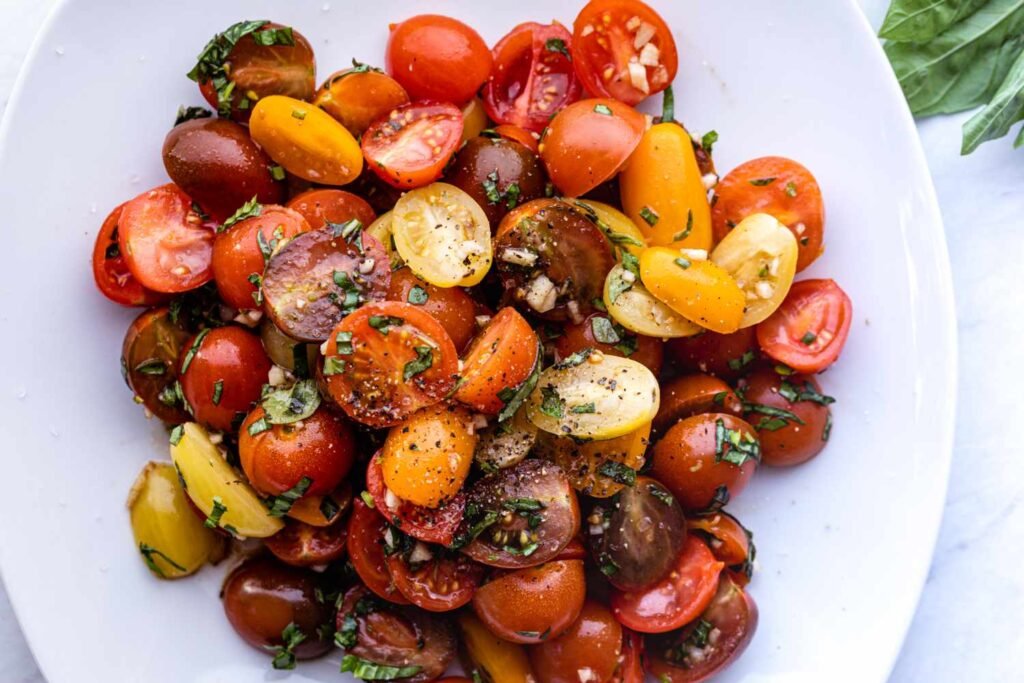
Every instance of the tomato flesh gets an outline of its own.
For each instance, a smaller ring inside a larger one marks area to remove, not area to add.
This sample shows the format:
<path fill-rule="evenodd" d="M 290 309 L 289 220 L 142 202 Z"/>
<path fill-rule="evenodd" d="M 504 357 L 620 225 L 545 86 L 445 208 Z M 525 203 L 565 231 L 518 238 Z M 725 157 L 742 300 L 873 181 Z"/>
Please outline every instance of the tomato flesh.
<path fill-rule="evenodd" d="M 371 124 L 362 137 L 362 149 L 368 165 L 381 179 L 395 187 L 405 189 L 420 187 L 438 179 L 461 142 L 463 127 L 463 112 L 452 104 L 427 101 L 420 101 L 400 106 Z"/>
<path fill-rule="evenodd" d="M 846 342 L 852 318 L 852 302 L 839 285 L 830 279 L 815 279 L 795 282 L 782 305 L 768 318 L 757 326 L 757 341 L 767 356 L 802 373 L 815 373 L 823 371 L 837 360 Z"/>
<path fill-rule="evenodd" d="M 465 497 L 461 492 L 438 508 L 428 508 L 399 499 L 394 506 L 389 506 L 379 455 L 375 455 L 370 461 L 367 471 L 366 480 L 367 488 L 374 501 L 375 507 L 379 513 L 388 518 L 406 534 L 422 541 L 444 545 L 450 545 L 462 521 L 465 504 Z"/>
<path fill-rule="evenodd" d="M 125 203 L 114 209 L 104 221 L 97 235 L 94 247 L 92 261 L 94 279 L 100 292 L 113 302 L 127 306 L 149 306 L 162 302 L 167 296 L 148 289 L 139 283 L 132 274 L 120 249 L 118 238 L 118 225 Z"/>
<path fill-rule="evenodd" d="M 373 509 L 357 498 L 354 502 L 352 514 L 349 520 L 347 547 L 348 555 L 356 572 L 364 585 L 377 595 L 396 604 L 408 604 L 408 600 L 395 587 L 390 573 L 387 567 L 383 546 L 383 535 L 386 528 L 385 519 Z"/>
<path fill-rule="evenodd" d="M 483 577 L 484 567 L 457 553 L 447 557 L 442 550 L 435 548 L 433 558 L 414 567 L 399 554 L 390 555 L 386 561 L 396 587 L 411 603 L 427 611 L 440 612 L 451 611 L 469 603 Z"/>

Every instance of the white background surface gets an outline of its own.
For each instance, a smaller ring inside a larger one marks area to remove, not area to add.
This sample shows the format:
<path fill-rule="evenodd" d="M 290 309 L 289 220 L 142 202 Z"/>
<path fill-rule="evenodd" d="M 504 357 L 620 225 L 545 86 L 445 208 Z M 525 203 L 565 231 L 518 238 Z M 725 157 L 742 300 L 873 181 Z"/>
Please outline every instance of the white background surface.
<path fill-rule="evenodd" d="M 928 585 L 892 679 L 893 683 L 1014 680 L 1024 668 L 1024 631 L 1020 615 L 1024 612 L 1024 581 L 1019 568 L 1024 565 L 1024 512 L 1017 508 L 1024 498 L 1024 447 L 1015 427 L 1024 423 L 1024 403 L 1018 396 L 1024 365 L 1020 349 L 1024 331 L 1024 299 L 1016 289 L 1020 265 L 1024 259 L 1024 150 L 1013 151 L 1009 139 L 986 144 L 970 157 L 959 157 L 959 127 L 966 116 L 924 121 L 919 128 L 942 206 L 952 261 L 960 330 L 960 391 L 956 446 L 946 512 Z M 0 26 L 9 27 L 0 46 L 0 109 L 6 102 L 22 58 L 53 0 L 0 0 Z M 41 683 L 41 679 L 0 588 L 0 681 L 7 683 Z M 880 22 L 888 0 L 859 0 L 875 26 Z M 79 623 L 53 638 L 74 637 L 74 629 L 89 626 Z M 843 590 L 843 577 L 836 576 L 836 590 Z M 899 571 L 899 557 L 893 557 L 893 571 Z"/>

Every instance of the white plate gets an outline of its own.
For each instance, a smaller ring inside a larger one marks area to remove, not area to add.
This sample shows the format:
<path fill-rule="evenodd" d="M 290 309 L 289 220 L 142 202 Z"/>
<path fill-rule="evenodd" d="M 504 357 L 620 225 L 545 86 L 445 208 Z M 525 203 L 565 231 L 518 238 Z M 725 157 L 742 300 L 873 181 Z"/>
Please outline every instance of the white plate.
<path fill-rule="evenodd" d="M 320 77 L 357 59 L 380 64 L 388 22 L 428 10 L 448 12 L 476 27 L 491 44 L 518 21 L 559 19 L 570 24 L 581 2 L 534 0 L 485 4 L 476 0 L 360 2 L 337 0 L 280 3 L 267 0 L 157 3 L 65 1 L 57 8 L 35 46 L 7 111 L 0 137 L 0 190 L 4 212 L 4 264 L 0 271 L 0 455 L 4 477 L 4 513 L 0 518 L 0 564 L 13 603 L 40 666 L 52 683 L 103 681 L 232 682 L 279 678 L 266 657 L 245 646 L 226 624 L 217 596 L 222 570 L 209 568 L 192 580 L 161 584 L 149 575 L 134 549 L 123 499 L 144 460 L 167 457 L 166 434 L 134 406 L 117 370 L 122 334 L 135 313 L 108 303 L 95 293 L 88 264 L 95 231 L 112 206 L 166 180 L 159 150 L 179 104 L 203 102 L 185 73 L 211 34 L 242 18 L 268 17 L 297 27 L 315 46 Z M 805 275 L 837 278 L 854 301 L 855 319 L 843 359 L 823 379 L 824 389 L 838 397 L 832 441 L 822 456 L 797 470 L 761 472 L 732 508 L 756 534 L 760 570 L 750 588 L 762 611 L 755 642 L 723 681 L 884 681 L 895 658 L 925 577 L 940 517 L 951 451 L 955 387 L 954 309 L 941 221 L 912 120 L 869 26 L 851 1 L 660 2 L 656 5 L 676 33 L 682 63 L 676 83 L 677 113 L 693 131 L 718 130 L 715 160 L 723 171 L 755 155 L 780 154 L 801 160 L 818 176 L 828 208 L 827 253 Z M 336 680 L 339 655 L 299 668 L 290 681 Z"/>

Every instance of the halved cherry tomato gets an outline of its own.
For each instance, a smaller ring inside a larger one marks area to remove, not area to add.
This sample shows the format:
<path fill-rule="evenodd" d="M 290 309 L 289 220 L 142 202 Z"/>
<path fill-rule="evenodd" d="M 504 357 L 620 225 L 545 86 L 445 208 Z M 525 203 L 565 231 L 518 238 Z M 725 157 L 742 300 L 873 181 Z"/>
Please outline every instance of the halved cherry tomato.
<path fill-rule="evenodd" d="M 692 322 L 717 332 L 728 333 L 736 331 L 742 320 L 746 299 L 743 291 L 728 272 L 706 259 L 696 259 L 684 255 L 678 250 L 666 247 L 650 247 L 642 253 L 640 259 L 640 274 L 644 285 L 655 297 Z"/>
<path fill-rule="evenodd" d="M 202 96 L 222 115 L 243 123 L 247 120 L 256 101 L 270 95 L 285 95 L 302 100 L 311 99 L 315 86 L 315 66 L 313 50 L 308 41 L 296 30 L 271 22 L 246 21 L 237 23 L 211 39 L 201 54 L 198 63 L 188 77 L 198 82 Z"/>
<path fill-rule="evenodd" d="M 828 279 L 812 279 L 794 283 L 782 305 L 768 318 L 757 326 L 757 341 L 767 356 L 802 373 L 815 373 L 823 371 L 837 360 L 847 339 L 853 313 L 851 300 L 835 281 Z"/>
<path fill-rule="evenodd" d="M 537 365 L 541 348 L 538 337 L 529 324 L 514 308 L 507 307 L 500 310 L 473 341 L 465 356 L 461 373 L 462 383 L 455 395 L 456 399 L 482 413 L 496 415 L 502 411 L 520 387 L 534 371 Z"/>
<path fill-rule="evenodd" d="M 723 574 L 715 596 L 700 618 L 678 632 L 648 639 L 644 661 L 647 669 L 654 678 L 667 683 L 699 683 L 709 680 L 724 669 L 744 651 L 754 635 L 758 621 L 758 610 L 752 598 L 728 574 Z"/>
<path fill-rule="evenodd" d="M 752 363 L 760 356 L 754 327 L 748 327 L 729 334 L 721 334 L 710 331 L 687 337 L 672 339 L 666 344 L 666 352 L 682 371 L 705 373 L 729 380 L 738 377 L 752 367 Z"/>
<path fill-rule="evenodd" d="M 329 223 L 341 224 L 353 219 L 359 220 L 363 227 L 368 227 L 376 218 L 376 213 L 366 201 L 357 195 L 342 190 L 328 189 L 314 189 L 296 195 L 287 202 L 286 206 L 302 215 L 314 231 L 323 228 Z"/>
<path fill-rule="evenodd" d="M 338 414 L 326 406 L 321 406 L 307 418 L 288 424 L 269 424 L 265 422 L 266 413 L 262 407 L 255 408 L 247 417 L 241 426 L 239 438 L 239 456 L 243 470 L 254 488 L 265 495 L 278 495 L 292 489 L 305 477 L 312 481 L 303 495 L 317 496 L 329 494 L 339 485 L 351 468 L 355 458 L 355 446 L 353 434 L 347 422 Z"/>
<path fill-rule="evenodd" d="M 495 683 L 531 683 L 535 680 L 530 666 L 525 647 L 500 638 L 494 634 L 469 610 L 464 610 L 456 616 L 462 646 L 465 657 L 465 670 L 478 673 L 483 680 Z"/>
<path fill-rule="evenodd" d="M 734 517 L 723 510 L 706 515 L 691 517 L 687 521 L 687 527 L 691 533 L 696 533 L 706 540 L 713 555 L 725 564 L 727 569 L 735 573 L 734 578 L 744 586 L 752 577 L 756 552 L 753 542 L 753 535 Z"/>
<path fill-rule="evenodd" d="M 581 671 L 590 670 L 593 681 L 609 681 L 618 666 L 623 640 L 622 628 L 605 605 L 592 599 L 585 602 L 575 622 L 560 636 L 547 639 L 530 649 L 530 660 L 532 668 L 540 683 L 580 683 Z"/>
<path fill-rule="evenodd" d="M 400 189 L 420 187 L 438 179 L 460 144 L 463 128 L 463 113 L 452 104 L 432 101 L 419 101 L 399 106 L 374 121 L 362 136 L 361 146 L 369 167 L 384 181 Z"/>
<path fill-rule="evenodd" d="M 515 643 L 534 644 L 557 637 L 566 631 L 580 614 L 585 598 L 584 562 L 577 560 L 551 562 L 502 574 L 477 589 L 472 601 L 473 609 L 482 622 L 497 636 Z"/>
<path fill-rule="evenodd" d="M 725 412 L 741 416 L 743 411 L 742 402 L 725 382 L 709 375 L 701 374 L 693 374 L 680 376 L 662 385 L 660 407 L 652 425 L 654 432 L 663 433 L 680 420 L 697 414 L 715 412 Z"/>
<path fill-rule="evenodd" d="M 147 409 L 160 419 L 171 424 L 180 424 L 191 419 L 182 403 L 183 399 L 175 388 L 178 375 L 178 360 L 183 349 L 191 336 L 172 319 L 168 308 L 154 308 L 143 313 L 129 325 L 122 347 L 122 369 L 126 383 Z"/>
<path fill-rule="evenodd" d="M 489 121 L 482 101 L 479 97 L 475 97 L 470 100 L 462 107 L 463 121 L 463 129 L 460 143 L 464 144 L 480 135 L 487 126 Z"/>
<path fill-rule="evenodd" d="M 644 454 L 649 443 L 650 423 L 646 423 L 636 430 L 612 439 L 593 440 L 582 443 L 567 437 L 559 437 L 544 431 L 539 431 L 534 452 L 540 457 L 556 464 L 564 470 L 574 489 L 582 494 L 596 498 L 607 498 L 621 491 L 627 484 L 630 471 L 640 470 L 644 463 Z"/>
<path fill-rule="evenodd" d="M 407 91 L 412 99 L 431 99 L 451 102 L 461 105 L 473 97 L 491 73 L 492 55 L 486 44 L 477 32 L 458 20 L 445 16 L 427 14 L 412 17 L 398 24 L 392 24 L 386 51 L 386 69 Z"/>
<path fill-rule="evenodd" d="M 497 43 L 493 50 L 494 68 L 482 94 L 490 118 L 499 124 L 513 124 L 538 133 L 547 125 L 553 115 L 569 104 L 579 99 L 582 88 L 575 71 L 569 51 L 572 38 L 568 31 L 556 21 L 549 25 L 529 22 L 517 25 Z"/>
<path fill-rule="evenodd" d="M 369 303 L 345 317 L 328 337 L 321 368 L 329 397 L 356 421 L 378 428 L 396 425 L 419 409 L 442 400 L 454 385 L 458 366 L 458 358 L 451 338 L 441 325 L 425 311 L 411 304 L 385 301 Z"/>
<path fill-rule="evenodd" d="M 420 307 L 435 318 L 444 327 L 451 337 L 456 349 L 463 350 L 477 331 L 476 316 L 476 302 L 460 287 L 438 287 L 419 278 L 408 267 L 402 267 L 392 272 L 388 295 L 389 300 L 408 303 Z"/>
<path fill-rule="evenodd" d="M 461 148 L 446 173 L 446 180 L 469 194 L 482 208 L 490 222 L 492 231 L 496 230 L 501 220 L 509 211 L 522 204 L 544 196 L 546 177 L 536 152 L 515 141 L 502 138 L 479 136 L 471 139 Z"/>
<path fill-rule="evenodd" d="M 819 185 L 810 171 L 795 161 L 781 157 L 762 157 L 744 163 L 729 172 L 715 187 L 715 199 L 712 205 L 712 219 L 715 241 L 721 241 L 730 230 L 748 216 L 757 213 L 766 213 L 775 217 L 792 231 L 798 243 L 797 273 L 803 270 L 822 254 L 825 214 L 823 200 Z"/>
<path fill-rule="evenodd" d="M 281 206 L 257 206 L 258 214 L 242 220 L 233 225 L 225 232 L 218 234 L 214 243 L 212 266 L 215 281 L 221 298 L 229 305 L 241 309 L 260 308 L 262 301 L 259 294 L 261 281 L 267 262 L 278 247 L 299 234 L 310 230 L 310 224 L 297 212 Z"/>
<path fill-rule="evenodd" d="M 631 107 L 612 99 L 588 99 L 573 103 L 558 113 L 548 126 L 539 143 L 540 154 L 552 181 L 566 196 L 575 197 L 590 191 L 616 174 L 638 145 L 644 132 L 646 123 L 643 115 Z"/>
<path fill-rule="evenodd" d="M 386 558 L 387 565 L 396 587 L 411 603 L 425 610 L 436 612 L 451 611 L 469 603 L 483 578 L 484 568 L 464 555 L 434 547 L 430 552 L 434 553 L 430 559 L 420 560 L 414 565 L 398 552 Z"/>
<path fill-rule="evenodd" d="M 465 497 L 461 492 L 437 508 L 430 508 L 421 506 L 388 494 L 382 473 L 380 454 L 371 457 L 367 470 L 366 479 L 367 489 L 373 500 L 375 509 L 406 534 L 418 540 L 447 546 L 451 544 L 462 521 L 465 504 Z"/>
<path fill-rule="evenodd" d="M 651 94 L 662 91 L 671 84 L 676 74 L 678 63 L 676 46 L 670 29 L 654 10 L 640 0 L 592 0 L 581 11 L 575 20 L 572 50 L 574 64 L 586 90 L 594 96 L 612 97 L 634 106 Z"/>
<path fill-rule="evenodd" d="M 527 130 L 519 126 L 508 124 L 502 124 L 495 127 L 494 131 L 500 136 L 505 139 L 513 140 L 522 144 L 535 154 L 539 154 L 539 134 Z"/>
<path fill-rule="evenodd" d="M 644 683 L 646 676 L 643 667 L 643 641 L 641 636 L 635 632 L 623 627 L 622 655 L 620 664 L 614 675 L 610 680 L 610 683 Z"/>
<path fill-rule="evenodd" d="M 317 527 L 295 520 L 289 520 L 284 528 L 264 541 L 269 551 L 284 563 L 296 566 L 309 567 L 319 565 L 325 565 L 340 559 L 345 554 L 347 542 L 347 521 L 339 520 L 326 527 Z"/>
<path fill-rule="evenodd" d="M 676 629 L 698 618 L 712 600 L 718 587 L 718 578 L 724 565 L 715 559 L 707 545 L 694 535 L 689 535 L 686 540 L 672 570 L 661 580 L 648 588 L 629 592 L 616 590 L 612 593 L 611 606 L 616 619 L 625 626 L 641 633 L 662 633 Z"/>
<path fill-rule="evenodd" d="M 760 460 L 760 447 L 753 427 L 738 417 L 723 413 L 710 413 L 696 415 L 679 421 L 665 433 L 653 449 L 651 474 L 664 484 L 675 496 L 686 511 L 699 511 L 723 505 L 745 488 Z"/>
<path fill-rule="evenodd" d="M 349 557 L 356 572 L 366 587 L 382 598 L 398 604 L 408 604 L 408 600 L 395 587 L 386 563 L 383 545 L 383 534 L 388 525 L 383 517 L 357 497 L 354 501 L 353 509 L 348 525 L 348 535 L 347 548 Z"/>
<path fill-rule="evenodd" d="M 830 435 L 832 419 L 829 405 L 835 401 L 822 393 L 820 385 L 812 376 L 795 374 L 783 376 L 769 368 L 762 368 L 752 374 L 743 389 L 746 418 L 758 431 L 764 464 L 774 466 L 792 466 L 806 462 L 822 451 Z"/>
<path fill-rule="evenodd" d="M 233 325 L 199 332 L 187 346 L 183 347 L 179 368 L 182 395 L 191 408 L 196 421 L 213 429 L 226 432 L 232 430 L 260 397 L 271 365 L 258 336 L 240 327 Z"/>
<path fill-rule="evenodd" d="M 195 289 L 213 278 L 211 263 L 215 232 L 212 225 L 193 209 L 191 199 L 172 183 L 145 192 L 123 205 L 118 225 L 118 238 L 119 248 L 131 273 L 142 286 L 158 292 L 177 293 Z"/>
<path fill-rule="evenodd" d="M 658 375 L 661 369 L 663 356 L 663 342 L 656 338 L 633 334 L 613 321 L 604 313 L 594 312 L 579 324 L 566 324 L 554 342 L 555 348 L 555 361 L 559 362 L 572 354 L 587 348 L 597 349 L 603 353 L 615 356 L 630 358 L 646 366 L 653 374 Z"/>
<path fill-rule="evenodd" d="M 352 503 L 352 488 L 350 482 L 345 481 L 332 493 L 321 495 L 304 495 L 293 503 L 286 515 L 291 519 L 319 529 L 326 527 L 340 520 L 348 511 Z"/>
<path fill-rule="evenodd" d="M 94 279 L 100 292 L 113 302 L 127 306 L 149 306 L 157 304 L 166 299 L 165 295 L 145 288 L 132 275 L 120 250 L 118 225 L 125 203 L 114 209 L 106 218 L 97 234 L 93 252 L 92 263 Z"/>
<path fill-rule="evenodd" d="M 410 101 L 405 90 L 395 79 L 379 70 L 360 63 L 352 68 L 336 72 L 329 76 L 317 92 L 313 103 L 336 119 L 355 136 L 363 134 L 373 121 L 395 108 Z"/>

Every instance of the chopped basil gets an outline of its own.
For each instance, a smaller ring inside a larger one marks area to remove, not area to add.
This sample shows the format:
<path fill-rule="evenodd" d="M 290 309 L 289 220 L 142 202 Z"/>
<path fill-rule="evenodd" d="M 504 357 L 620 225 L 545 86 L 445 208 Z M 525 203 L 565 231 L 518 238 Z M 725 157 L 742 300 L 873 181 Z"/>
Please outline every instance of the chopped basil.
<path fill-rule="evenodd" d="M 167 369 L 167 364 L 162 360 L 154 358 L 150 358 L 136 365 L 134 371 L 138 372 L 145 375 L 164 375 Z"/>
<path fill-rule="evenodd" d="M 688 210 L 687 217 L 687 221 L 685 229 L 673 235 L 673 241 L 680 241 L 686 239 L 691 234 L 693 226 L 693 214 L 692 210 Z"/>
<path fill-rule="evenodd" d="M 255 32 L 253 38 L 257 45 L 266 46 L 282 45 L 287 46 L 292 46 L 295 44 L 293 35 L 293 31 L 291 27 L 281 27 L 279 28 L 271 28 Z"/>
<path fill-rule="evenodd" d="M 825 425 L 823 429 L 822 436 L 822 441 L 826 442 L 829 440 L 833 424 L 833 419 L 831 411 L 827 415 Z"/>
<path fill-rule="evenodd" d="M 212 397 L 212 401 L 213 405 L 219 405 L 222 397 L 224 385 L 223 379 L 219 379 L 214 383 L 214 387 Z"/>
<path fill-rule="evenodd" d="M 806 423 L 801 418 L 791 411 L 762 404 L 744 402 L 744 408 L 745 412 L 758 414 L 780 419 L 802 425 Z"/>
<path fill-rule="evenodd" d="M 307 110 L 297 109 L 293 108 L 291 112 L 292 117 L 300 120 L 304 120 L 307 115 Z"/>
<path fill-rule="evenodd" d="M 202 343 L 210 329 L 206 328 L 196 335 L 184 357 L 180 373 L 180 376 L 184 376 L 190 366 Z"/>
<path fill-rule="evenodd" d="M 776 177 L 764 177 L 766 178 L 750 179 L 749 183 L 754 186 L 766 186 L 772 183 L 776 180 Z"/>
<path fill-rule="evenodd" d="M 606 105 L 602 103 L 600 103 L 594 106 L 593 111 L 599 114 L 608 116 L 612 116 L 613 114 L 612 110 Z"/>
<path fill-rule="evenodd" d="M 416 305 L 422 305 L 428 302 L 429 296 L 428 292 L 422 287 L 418 285 L 414 285 L 410 290 L 407 297 L 408 303 Z"/>
<path fill-rule="evenodd" d="M 390 327 L 403 325 L 406 322 L 401 318 L 393 316 L 371 315 L 368 321 L 369 326 L 377 330 L 383 335 L 387 336 L 389 332 Z"/>
<path fill-rule="evenodd" d="M 659 501 L 666 505 L 672 505 L 674 498 L 670 492 L 656 485 L 652 484 L 648 486 L 648 492 Z"/>
<path fill-rule="evenodd" d="M 758 273 L 758 277 L 763 279 L 768 277 L 770 273 L 769 265 L 765 264 L 759 269 Z"/>
<path fill-rule="evenodd" d="M 608 318 L 601 316 L 595 316 L 591 321 L 591 331 L 596 341 L 605 344 L 615 344 L 619 343 L 621 339 L 619 335 L 616 331 L 613 323 Z"/>
<path fill-rule="evenodd" d="M 747 351 L 738 358 L 730 359 L 728 362 L 728 366 L 731 370 L 736 371 L 742 370 L 744 368 L 754 361 L 755 355 L 753 351 Z"/>
<path fill-rule="evenodd" d="M 246 279 L 257 289 L 251 293 L 256 306 L 262 306 L 263 302 L 262 284 L 263 280 L 262 275 L 258 273 L 251 273 Z"/>
<path fill-rule="evenodd" d="M 273 232 L 269 242 L 264 235 L 262 229 L 258 230 L 256 236 L 257 244 L 264 258 L 264 262 L 268 261 L 284 236 L 282 227 L 278 226 Z"/>
<path fill-rule="evenodd" d="M 342 619 L 341 629 L 335 633 L 334 638 L 335 645 L 343 649 L 350 649 L 356 645 L 358 636 L 358 623 L 355 617 L 350 614 L 346 614 Z"/>
<path fill-rule="evenodd" d="M 422 670 L 422 666 L 416 665 L 401 667 L 378 664 L 347 653 L 342 660 L 340 672 L 352 673 L 353 677 L 363 680 L 372 680 L 391 681 L 397 679 L 413 677 Z"/>
<path fill-rule="evenodd" d="M 521 190 L 517 182 L 512 182 L 507 185 L 504 191 L 504 195 L 506 200 L 506 208 L 510 210 L 514 209 L 517 206 L 521 192 Z"/>
<path fill-rule="evenodd" d="M 683 257 L 679 257 L 674 260 L 674 263 L 681 268 L 685 270 L 691 267 L 692 263 L 691 261 Z"/>
<path fill-rule="evenodd" d="M 570 413 L 577 414 L 592 414 L 596 413 L 596 405 L 593 401 L 588 403 L 582 404 L 574 406 L 570 409 Z"/>
<path fill-rule="evenodd" d="M 346 370 L 347 363 L 344 359 L 340 359 L 333 356 L 329 356 L 324 359 L 323 372 L 324 376 L 331 376 L 340 374 Z"/>
<path fill-rule="evenodd" d="M 719 137 L 717 131 L 711 130 L 703 135 L 701 139 L 701 147 L 709 154 L 713 153 L 712 152 L 713 145 L 718 141 Z"/>
<path fill-rule="evenodd" d="M 321 399 L 315 380 L 311 379 L 299 380 L 291 387 L 274 390 L 262 399 L 262 406 L 266 414 L 265 418 L 272 424 L 291 424 L 310 417 L 320 405 Z"/>
<path fill-rule="evenodd" d="M 417 346 L 413 348 L 417 355 L 415 359 L 408 362 L 404 365 L 403 372 L 403 380 L 407 382 L 417 375 L 432 367 L 433 363 L 433 349 L 429 346 Z"/>
<path fill-rule="evenodd" d="M 658 222 L 660 217 L 658 213 L 657 213 L 649 207 L 645 205 L 640 210 L 640 216 L 649 226 L 655 226 Z"/>
<path fill-rule="evenodd" d="M 335 293 L 331 292 L 332 301 L 341 308 L 343 313 L 348 314 L 355 310 L 363 300 L 361 293 L 362 289 L 358 283 L 345 271 L 334 270 L 333 275 L 333 281 L 342 291 L 345 297 L 340 297 Z"/>
<path fill-rule="evenodd" d="M 330 229 L 334 238 L 342 238 L 348 243 L 354 245 L 362 256 L 365 252 L 362 235 L 364 226 L 361 221 L 357 219 L 351 219 L 343 223 L 338 223 L 326 222 L 325 227 Z"/>
<path fill-rule="evenodd" d="M 330 495 L 324 495 L 320 504 L 319 509 L 324 518 L 329 521 L 333 519 L 341 509 L 337 503 Z"/>
<path fill-rule="evenodd" d="M 541 373 L 543 355 L 543 344 L 538 341 L 535 364 L 531 373 L 518 388 L 505 387 L 498 393 L 499 397 L 505 404 L 498 416 L 498 422 L 502 423 L 514 415 L 527 397 L 533 392 Z"/>
<path fill-rule="evenodd" d="M 267 417 L 262 417 L 249 425 L 246 432 L 251 436 L 255 436 L 270 429 L 270 424 L 266 418 Z"/>
<path fill-rule="evenodd" d="M 596 310 L 603 312 L 607 312 L 607 308 L 603 301 L 600 297 L 596 297 L 592 299 L 591 304 Z"/>
<path fill-rule="evenodd" d="M 352 332 L 344 331 L 340 331 L 335 335 L 336 349 L 336 353 L 342 355 L 350 355 L 353 353 Z"/>
<path fill-rule="evenodd" d="M 313 480 L 307 476 L 303 476 L 294 487 L 278 495 L 268 498 L 265 503 L 269 510 L 269 515 L 275 517 L 281 517 L 287 514 L 291 509 L 293 504 L 303 496 L 312 484 Z"/>
<path fill-rule="evenodd" d="M 375 503 L 373 498 L 369 491 L 364 490 L 360 493 L 360 497 L 366 505 L 370 508 L 375 508 Z"/>
<path fill-rule="evenodd" d="M 595 350 L 591 347 L 587 347 L 571 354 L 561 361 L 553 365 L 554 368 L 559 370 L 566 369 L 578 366 L 587 361 Z"/>
<path fill-rule="evenodd" d="M 788 182 L 785 186 L 785 194 L 794 199 L 797 195 L 797 188 L 794 182 Z"/>
<path fill-rule="evenodd" d="M 737 430 L 726 428 L 722 418 L 718 418 L 716 422 L 715 437 L 715 461 L 720 462 L 724 461 L 735 465 L 739 467 L 743 465 L 750 459 L 760 463 L 761 457 L 760 445 L 756 438 L 744 432 Z"/>
<path fill-rule="evenodd" d="M 727 391 L 721 391 L 713 394 L 712 400 L 714 404 L 719 406 L 724 405 L 725 398 L 727 397 L 728 393 Z"/>
<path fill-rule="evenodd" d="M 622 266 L 628 271 L 634 274 L 639 280 L 640 274 L 639 259 L 631 253 L 627 252 L 622 252 Z"/>
<path fill-rule="evenodd" d="M 550 635 L 551 629 L 549 626 L 545 631 L 541 632 L 533 631 L 516 631 L 517 634 L 523 637 L 537 639 L 543 641 L 547 639 Z"/>
<path fill-rule="evenodd" d="M 606 235 L 611 242 L 617 246 L 626 246 L 644 247 L 645 245 L 640 241 L 635 238 L 623 233 L 614 233 L 610 227 L 605 231 Z M 603 228 L 603 222 L 598 225 Z"/>
<path fill-rule="evenodd" d="M 774 366 L 774 370 L 778 375 L 783 376 L 789 376 L 794 374 L 795 372 L 793 369 L 786 365 L 781 363 Z"/>
<path fill-rule="evenodd" d="M 809 345 L 815 342 L 818 336 L 814 333 L 809 331 L 802 336 L 801 341 L 804 345 Z"/>
<path fill-rule="evenodd" d="M 154 573 L 163 578 L 167 578 L 166 574 L 155 562 L 154 556 L 159 557 L 174 568 L 183 572 L 187 572 L 186 568 L 177 563 L 161 551 L 143 542 L 140 542 L 138 548 L 148 568 Z"/>
<path fill-rule="evenodd" d="M 183 435 L 184 429 L 183 425 L 180 424 L 173 427 L 170 432 L 169 436 L 169 440 L 170 444 L 175 446 L 179 444 Z"/>
<path fill-rule="evenodd" d="M 617 275 L 611 279 L 608 288 L 608 292 L 610 301 L 613 305 L 623 293 L 632 289 L 633 283 L 627 282 L 621 275 Z"/>
<path fill-rule="evenodd" d="M 720 511 L 729 501 L 731 497 L 727 485 L 719 485 L 716 489 L 712 497 L 712 499 L 708 507 L 701 511 L 701 514 L 709 514 Z"/>
<path fill-rule="evenodd" d="M 277 670 L 290 670 L 294 669 L 296 665 L 295 648 L 301 643 L 306 640 L 307 636 L 302 632 L 294 622 L 287 625 L 283 630 L 281 634 L 283 645 L 273 646 L 263 646 L 266 650 L 275 654 L 272 663 L 273 668 Z"/>
<path fill-rule="evenodd" d="M 213 496 L 213 509 L 204 522 L 204 526 L 211 529 L 219 526 L 223 515 L 228 509 L 223 503 L 220 496 Z"/>
<path fill-rule="evenodd" d="M 668 85 L 663 92 L 662 113 L 661 122 L 674 122 L 674 95 L 672 86 Z"/>
<path fill-rule="evenodd" d="M 282 166 L 278 165 L 268 166 L 268 170 L 273 180 L 278 181 L 283 181 L 286 177 L 285 171 Z"/>
<path fill-rule="evenodd" d="M 190 120 L 208 118 L 212 117 L 213 112 L 203 107 L 193 106 L 182 106 L 178 108 L 174 125 L 175 126 Z"/>
<path fill-rule="evenodd" d="M 614 461 L 607 461 L 601 465 L 598 470 L 598 474 L 609 478 L 618 483 L 631 486 L 635 484 L 637 475 L 636 470 L 622 463 Z"/>
<path fill-rule="evenodd" d="M 215 34 L 200 53 L 192 70 L 187 74 L 188 78 L 201 84 L 209 81 L 217 93 L 219 115 L 226 117 L 231 114 L 231 102 L 235 83 L 230 80 L 226 64 L 234 47 L 243 37 L 256 31 L 268 23 L 267 19 L 239 22 L 229 27 L 222 33 Z"/>
<path fill-rule="evenodd" d="M 176 380 L 166 386 L 158 393 L 158 400 L 163 404 L 169 407 L 173 407 L 184 403 L 180 382 Z"/>
<path fill-rule="evenodd" d="M 237 223 L 248 218 L 261 216 L 262 210 L 262 205 L 257 201 L 257 197 L 253 196 L 251 200 L 247 201 L 218 228 L 218 232 L 223 232 Z M 263 235 L 258 234 L 258 241 Z"/>
<path fill-rule="evenodd" d="M 571 56 L 564 40 L 559 38 L 550 38 L 546 40 L 545 45 L 546 51 L 553 52 L 564 54 L 563 55 L 571 60 Z"/>
<path fill-rule="evenodd" d="M 499 179 L 497 171 L 496 169 L 485 177 L 481 184 L 485 192 L 485 195 L 489 203 L 494 204 L 498 203 L 500 201 L 501 197 L 497 184 Z"/>
<path fill-rule="evenodd" d="M 778 393 L 792 403 L 803 401 L 810 401 L 825 406 L 830 405 L 836 401 L 833 397 L 822 394 L 816 390 L 809 380 L 804 382 L 803 387 L 799 388 L 789 381 L 783 381 L 779 388 Z"/>
<path fill-rule="evenodd" d="M 539 408 L 540 412 L 552 418 L 561 419 L 565 417 L 565 402 L 560 396 L 555 388 L 551 386 L 545 386 L 541 388 L 542 401 Z"/>

